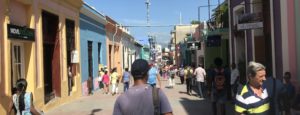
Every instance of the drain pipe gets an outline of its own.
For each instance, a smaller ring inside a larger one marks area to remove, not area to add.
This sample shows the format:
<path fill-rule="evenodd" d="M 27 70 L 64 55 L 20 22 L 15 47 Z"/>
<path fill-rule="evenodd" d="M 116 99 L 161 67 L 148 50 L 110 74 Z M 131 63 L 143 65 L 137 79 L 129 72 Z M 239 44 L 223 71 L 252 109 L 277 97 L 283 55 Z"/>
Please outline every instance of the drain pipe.
<path fill-rule="evenodd" d="M 118 27 L 117 23 L 115 26 L 115 32 L 113 36 L 113 40 L 112 53 L 112 60 L 111 58 L 112 65 L 111 69 L 114 68 L 114 56 L 115 42 L 115 37 L 117 33 Z"/>

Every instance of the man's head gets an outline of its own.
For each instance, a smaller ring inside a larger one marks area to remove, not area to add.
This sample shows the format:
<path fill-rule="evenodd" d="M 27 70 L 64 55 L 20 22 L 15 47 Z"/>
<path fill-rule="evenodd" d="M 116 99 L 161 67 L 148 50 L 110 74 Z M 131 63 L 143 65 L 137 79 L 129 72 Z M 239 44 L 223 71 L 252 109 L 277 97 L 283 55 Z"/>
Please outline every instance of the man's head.
<path fill-rule="evenodd" d="M 203 68 L 204 67 L 203 64 L 198 64 L 198 67 L 202 67 Z"/>
<path fill-rule="evenodd" d="M 231 66 L 233 70 L 234 69 L 236 68 L 236 64 L 234 63 L 233 62 Z"/>
<path fill-rule="evenodd" d="M 289 72 L 285 72 L 284 76 L 284 80 L 287 82 L 289 82 L 291 78 L 291 73 Z"/>
<path fill-rule="evenodd" d="M 147 65 L 149 65 L 147 61 L 143 59 L 138 59 L 134 61 L 131 67 L 131 73 L 134 79 L 134 80 L 146 78 L 148 74 L 148 70 L 151 68 Z"/>
<path fill-rule="evenodd" d="M 223 63 L 223 60 L 219 57 L 218 57 L 214 59 L 214 62 L 217 67 L 221 67 Z"/>
<path fill-rule="evenodd" d="M 249 63 L 247 70 L 247 77 L 248 75 L 250 85 L 253 85 L 253 87 L 261 87 L 263 83 L 264 80 L 266 80 L 266 75 L 265 66 L 262 65 L 262 64 L 255 62 L 254 63 L 253 61 Z"/>
<path fill-rule="evenodd" d="M 125 68 L 125 71 L 128 71 L 128 68 Z"/>

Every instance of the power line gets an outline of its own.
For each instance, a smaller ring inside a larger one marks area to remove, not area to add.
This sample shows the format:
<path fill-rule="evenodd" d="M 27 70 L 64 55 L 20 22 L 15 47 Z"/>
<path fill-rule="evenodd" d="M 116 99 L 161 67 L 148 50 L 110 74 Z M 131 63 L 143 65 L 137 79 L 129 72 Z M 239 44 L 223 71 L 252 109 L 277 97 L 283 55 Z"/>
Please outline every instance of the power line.
<path fill-rule="evenodd" d="M 122 25 L 122 27 L 169 27 L 174 26 L 176 25 Z"/>

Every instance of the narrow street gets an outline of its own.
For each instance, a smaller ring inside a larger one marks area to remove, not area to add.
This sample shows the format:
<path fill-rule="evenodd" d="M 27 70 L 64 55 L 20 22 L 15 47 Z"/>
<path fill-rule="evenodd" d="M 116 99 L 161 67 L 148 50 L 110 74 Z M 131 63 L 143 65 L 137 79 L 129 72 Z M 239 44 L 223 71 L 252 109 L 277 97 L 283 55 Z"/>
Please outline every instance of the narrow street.
<path fill-rule="evenodd" d="M 103 94 L 99 91 L 97 91 L 93 94 L 95 95 L 82 97 L 81 98 L 70 103 L 65 104 L 49 111 L 45 112 L 46 115 L 111 115 L 113 111 L 113 107 L 116 99 L 118 95 L 113 96 L 111 95 Z M 196 96 L 196 94 L 194 90 L 193 93 L 194 95 L 190 96 L 186 94 L 186 85 L 179 85 L 179 79 L 176 79 L 176 84 L 174 88 L 172 89 L 166 87 L 167 85 L 167 80 L 163 80 L 162 82 L 163 90 L 166 94 L 167 95 L 173 110 L 174 115 L 212 115 L 211 102 L 207 99 L 203 100 Z M 232 115 L 233 113 L 233 106 L 232 106 L 229 101 L 227 105 L 226 103 L 226 111 L 227 115 Z M 119 86 L 119 90 L 122 90 L 121 86 Z"/>

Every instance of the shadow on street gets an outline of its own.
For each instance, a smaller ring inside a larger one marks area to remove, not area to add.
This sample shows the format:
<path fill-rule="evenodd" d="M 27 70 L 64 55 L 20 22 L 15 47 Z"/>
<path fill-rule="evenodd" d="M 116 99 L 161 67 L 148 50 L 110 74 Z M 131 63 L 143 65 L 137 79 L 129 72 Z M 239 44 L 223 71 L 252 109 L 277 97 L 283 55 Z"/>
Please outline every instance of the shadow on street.
<path fill-rule="evenodd" d="M 212 114 L 211 103 L 207 100 L 191 100 L 187 98 L 181 98 L 181 101 L 180 102 L 186 111 L 187 114 L 190 115 L 210 115 Z"/>
<path fill-rule="evenodd" d="M 95 113 L 99 112 L 103 109 L 93 109 L 89 115 L 95 115 Z"/>

